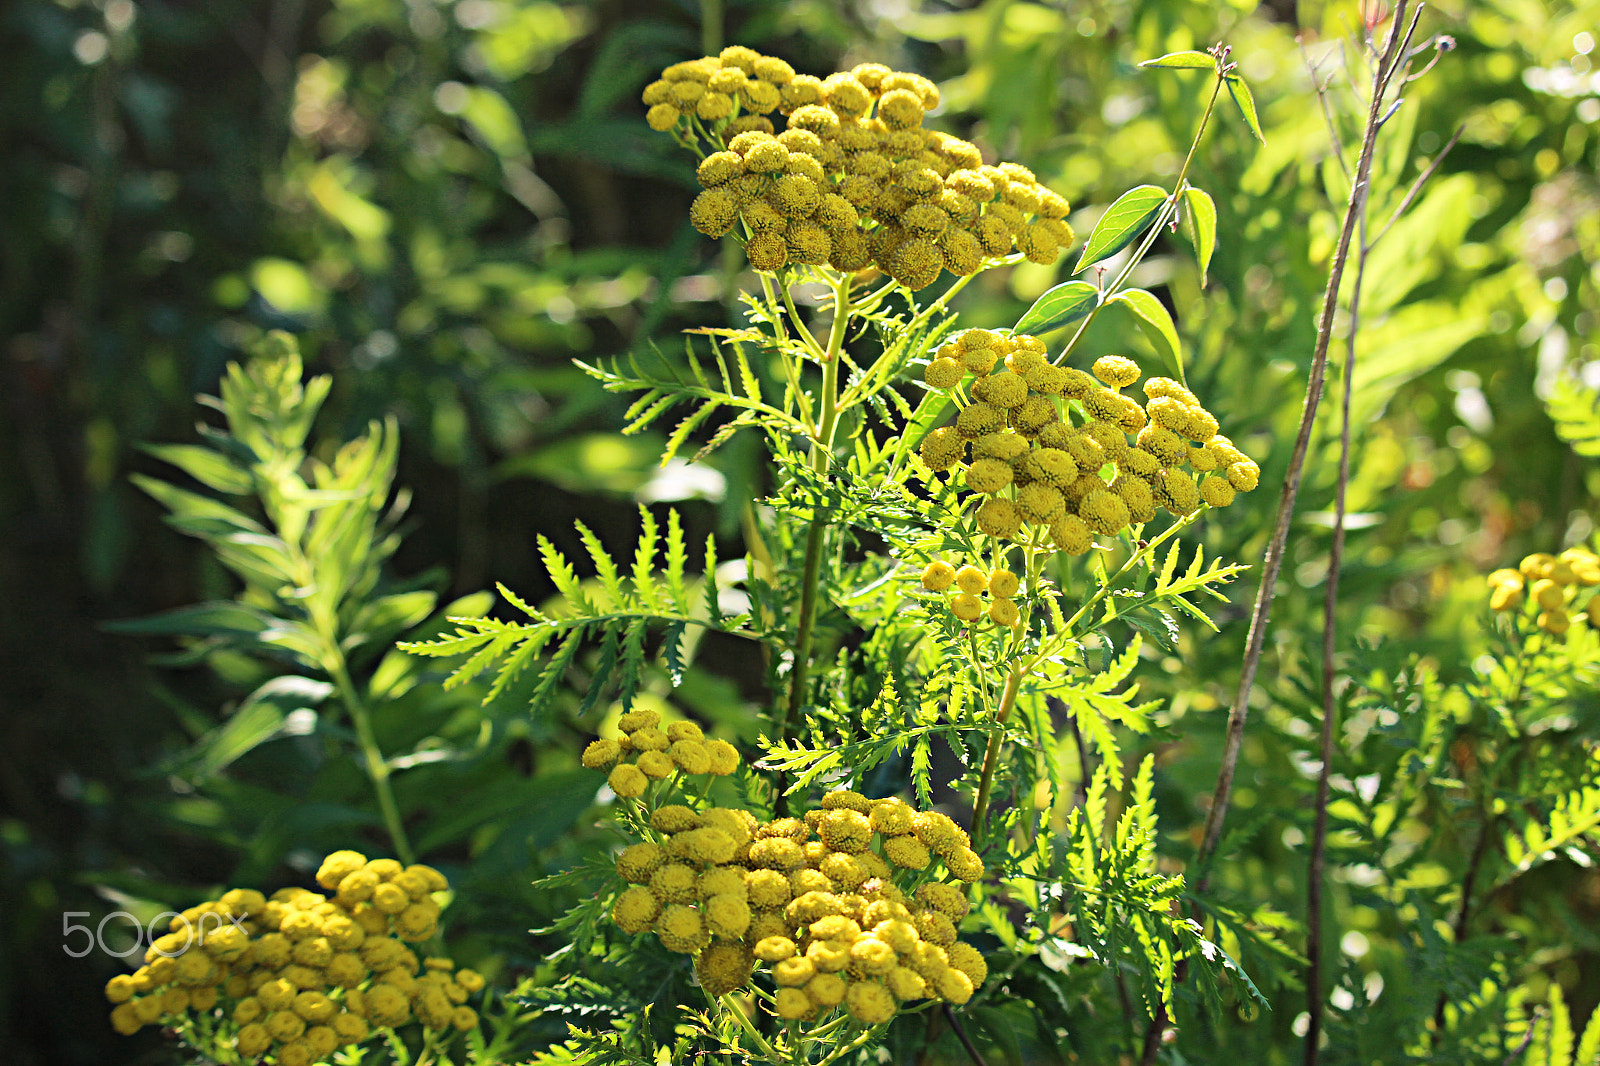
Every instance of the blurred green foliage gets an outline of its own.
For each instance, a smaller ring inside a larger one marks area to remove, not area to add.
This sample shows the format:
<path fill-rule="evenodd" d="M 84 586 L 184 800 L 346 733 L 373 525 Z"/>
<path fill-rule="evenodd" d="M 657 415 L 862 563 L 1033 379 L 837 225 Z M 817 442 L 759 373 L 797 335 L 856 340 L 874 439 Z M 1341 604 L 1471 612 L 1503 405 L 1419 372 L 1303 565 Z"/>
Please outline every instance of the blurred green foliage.
<path fill-rule="evenodd" d="M 59 914 L 189 903 L 216 885 L 302 882 L 316 856 L 377 816 L 366 797 L 319 807 L 318 762 L 287 737 L 260 748 L 208 790 L 170 774 L 171 759 L 219 724 L 262 679 L 243 663 L 212 655 L 212 671 L 144 661 L 149 648 L 99 624 L 236 594 L 236 581 L 199 547 L 166 531 L 126 475 L 171 473 L 137 445 L 191 439 L 192 395 L 213 390 L 226 363 L 275 326 L 298 331 L 315 370 L 332 374 L 329 441 L 354 437 L 374 418 L 399 425 L 398 482 L 414 491 L 410 536 L 393 557 L 401 575 L 440 567 L 452 598 L 500 581 L 538 598 L 537 532 L 570 550 L 577 515 L 616 547 L 637 534 L 637 502 L 684 501 L 690 543 L 714 533 L 737 559 L 740 508 L 763 487 L 754 452 L 734 441 L 705 468 L 654 465 L 661 441 L 618 435 L 620 407 L 569 360 L 623 354 L 686 326 L 730 324 L 734 269 L 686 223 L 692 176 L 642 124 L 637 89 L 666 63 L 736 40 L 818 73 L 868 58 L 923 71 L 943 85 L 946 127 L 1027 165 L 1075 202 L 1080 233 L 1126 187 L 1172 180 L 1201 109 L 1200 80 L 1136 70 L 1137 59 L 1225 40 L 1256 89 L 1267 145 L 1226 122 L 1206 141 L 1191 177 L 1216 198 L 1221 239 L 1204 289 L 1179 234 L 1131 279 L 1176 307 L 1195 386 L 1276 485 L 1284 469 L 1345 184 L 1311 80 L 1328 81 L 1334 125 L 1349 144 L 1345 40 L 1369 10 L 1353 2 L 882 3 L 822 0 L 695 4 L 508 0 L 226 0 L 204 5 L 132 0 L 22 0 L 0 11 L 1 181 L 0 332 L 6 339 L 0 424 L 0 666 L 4 669 L 0 842 L 0 1043 L 17 1063 L 126 1061 L 97 992 L 116 960 L 60 953 Z M 1459 126 L 1463 136 L 1369 266 L 1356 396 L 1360 424 L 1344 577 L 1345 633 L 1394 643 L 1458 675 L 1487 569 L 1591 535 L 1600 470 L 1559 441 L 1541 399 L 1563 378 L 1600 385 L 1600 102 L 1593 63 L 1600 3 L 1493 0 L 1432 6 L 1423 31 L 1451 34 L 1457 47 L 1409 91 L 1378 164 L 1374 217 L 1382 219 Z M 594 850 L 570 773 L 582 723 L 540 732 L 519 724 L 439 795 L 416 846 L 475 882 L 449 917 L 472 941 L 457 957 L 535 978 L 557 940 L 526 937 L 563 904 L 527 883 Z M 1217 875 L 1223 888 L 1301 913 L 1307 811 L 1292 809 L 1316 724 L 1301 689 L 1313 675 L 1334 470 L 1326 428 L 1316 440 L 1235 797 L 1236 849 Z M 1149 662 L 1145 684 L 1171 698 L 1158 758 L 1161 823 L 1179 839 L 1204 814 L 1244 635 L 1239 603 L 1232 626 Z M 703 718 L 749 730 L 765 667 L 725 648 L 675 691 L 659 680 L 651 693 Z M 966 324 L 1006 324 L 1066 270 L 1023 265 L 963 294 Z M 1258 559 L 1274 500 L 1261 492 L 1207 524 L 1208 553 Z M 1600 956 L 1576 934 L 1537 971 L 1568 988 L 1575 1018 L 1593 1008 Z M 1539 897 L 1554 923 L 1593 928 L 1595 871 L 1563 865 Z M 479 727 L 471 695 L 414 690 L 456 738 Z M 1260 1025 L 1283 1039 L 1297 1010 L 1287 1001 Z M 295 802 L 251 791 L 252 774 Z M 257 832 L 277 812 L 294 831 Z"/>

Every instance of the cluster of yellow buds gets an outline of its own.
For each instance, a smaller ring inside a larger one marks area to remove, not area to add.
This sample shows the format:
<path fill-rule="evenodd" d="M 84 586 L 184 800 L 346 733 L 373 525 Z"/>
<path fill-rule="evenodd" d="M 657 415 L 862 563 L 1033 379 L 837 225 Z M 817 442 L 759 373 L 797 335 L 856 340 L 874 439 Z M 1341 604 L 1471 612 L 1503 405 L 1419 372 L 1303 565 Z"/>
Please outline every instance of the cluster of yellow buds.
<path fill-rule="evenodd" d="M 943 593 L 953 587 L 958 591 L 948 599 L 949 608 L 957 618 L 965 622 L 975 622 L 986 612 L 980 597 L 986 592 L 992 597 L 986 614 L 997 626 L 1010 627 L 1018 623 L 1021 614 L 1013 601 L 1020 588 L 1019 577 L 1009 569 L 999 568 L 987 574 L 980 568 L 969 563 L 957 568 L 942 560 L 934 560 L 925 567 L 921 579 L 922 587 L 932 592 Z"/>
<path fill-rule="evenodd" d="M 932 470 L 949 470 L 972 456 L 964 471 L 967 489 L 989 497 L 974 514 L 980 531 L 1006 540 L 1016 536 L 1024 523 L 1047 528 L 1057 548 L 1075 555 L 1089 550 L 1094 534 L 1113 535 L 1129 525 L 1153 520 L 1158 506 L 1177 516 L 1191 514 L 1203 503 L 1220 508 L 1233 502 L 1236 492 L 1253 490 L 1259 482 L 1260 467 L 1218 432 L 1218 421 L 1188 388 L 1173 379 L 1157 377 L 1144 381 L 1145 404 L 1121 392 L 1140 379 L 1139 365 L 1127 357 L 1108 355 L 1095 360 L 1090 373 L 1050 363 L 1043 342 L 1032 336 L 971 329 L 942 344 L 926 367 L 925 380 L 931 388 L 952 391 L 961 407 L 954 424 L 931 431 L 922 441 L 920 456 Z"/>
<path fill-rule="evenodd" d="M 1531 610 L 1537 610 L 1536 625 L 1554 635 L 1566 634 L 1573 618 L 1570 613 L 1580 589 L 1600 586 L 1600 558 L 1584 547 L 1572 547 L 1555 556 L 1537 552 L 1524 558 L 1516 569 L 1502 568 L 1491 573 L 1486 580 L 1491 590 L 1490 607 L 1497 612 L 1514 611 L 1523 605 L 1525 596 Z M 1591 596 L 1584 610 L 1590 627 L 1600 629 L 1600 596 Z"/>
<path fill-rule="evenodd" d="M 1076 239 L 1066 220 L 1070 204 L 1019 164 L 986 165 L 978 148 L 966 140 L 921 127 L 926 113 L 939 105 L 939 89 L 926 78 L 869 62 L 824 78 L 795 73 L 788 62 L 732 45 L 718 55 L 672 65 L 643 91 L 649 125 L 658 130 L 685 130 L 706 153 L 697 171 L 703 191 L 691 207 L 691 221 L 702 233 L 719 238 L 743 223 L 747 258 L 755 269 L 772 272 L 788 264 L 825 265 L 850 273 L 873 264 L 911 290 L 924 288 L 944 270 L 970 276 L 987 262 L 1018 251 L 1034 262 L 1049 264 Z M 785 130 L 777 132 L 769 113 L 785 116 Z"/>
<path fill-rule="evenodd" d="M 590 743 L 582 754 L 582 765 L 590 769 L 609 771 L 608 784 L 617 796 L 633 799 L 643 794 L 650 781 L 666 779 L 676 772 L 691 775 L 708 774 L 726 776 L 735 772 L 740 764 L 739 754 L 732 744 L 722 740 L 706 740 L 699 726 L 686 720 L 670 723 L 664 731 L 660 728 L 661 716 L 655 710 L 641 709 L 623 714 L 617 723 L 624 736 L 618 739 L 599 739 Z"/>
<path fill-rule="evenodd" d="M 963 1004 L 985 980 L 988 969 L 979 951 L 956 939 L 956 926 L 970 906 L 959 886 L 927 879 L 909 896 L 895 881 L 897 869 L 906 880 L 925 880 L 938 862 L 955 879 L 972 883 L 984 869 L 965 832 L 943 813 L 917 811 L 900 799 L 871 800 L 853 791 L 834 791 L 801 818 L 785 817 L 760 824 L 748 811 L 718 807 L 697 812 L 683 805 L 655 809 L 650 822 L 660 839 L 632 844 L 620 853 L 615 867 L 628 886 L 612 906 L 613 921 L 631 935 L 653 930 L 667 949 L 696 956 L 696 975 L 709 994 L 720 995 L 747 985 L 758 962 L 768 965 L 777 987 L 776 1012 L 786 1019 L 815 1019 L 840 1007 L 869 1025 L 889 1020 L 902 1002 L 929 997 Z"/>
<path fill-rule="evenodd" d="M 464 1001 L 484 987 L 484 977 L 445 958 L 419 959 L 407 945 L 433 936 L 441 908 L 432 895 L 449 889 L 445 877 L 432 867 L 365 857 L 351 850 L 327 855 L 316 879 L 332 896 L 297 888 L 281 889 L 269 898 L 252 889 L 232 889 L 216 900 L 181 911 L 145 953 L 145 963 L 134 974 L 114 976 L 106 986 L 114 1028 L 128 1036 L 149 1024 L 174 1023 L 186 1012 L 214 1013 L 235 1030 L 233 1049 L 251 1059 L 270 1054 L 277 1066 L 302 1066 L 326 1060 L 336 1049 L 362 1042 L 373 1029 L 392 1029 L 414 1019 L 431 1030 L 475 1029 L 479 1017 Z"/>

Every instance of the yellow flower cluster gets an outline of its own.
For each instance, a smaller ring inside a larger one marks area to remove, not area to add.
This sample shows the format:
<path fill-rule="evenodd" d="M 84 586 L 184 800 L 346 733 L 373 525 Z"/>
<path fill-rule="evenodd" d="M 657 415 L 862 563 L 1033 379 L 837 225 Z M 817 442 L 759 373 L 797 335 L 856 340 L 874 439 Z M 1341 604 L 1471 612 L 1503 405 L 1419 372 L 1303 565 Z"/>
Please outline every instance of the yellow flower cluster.
<path fill-rule="evenodd" d="M 697 976 L 710 995 L 721 995 L 747 984 L 758 961 L 768 965 L 777 987 L 777 1012 L 786 1019 L 811 1019 L 841 1006 L 862 1023 L 886 1022 L 904 1001 L 930 997 L 963 1004 L 984 981 L 988 969 L 979 951 L 956 939 L 956 924 L 968 912 L 968 900 L 957 885 L 929 880 L 908 897 L 894 881 L 895 869 L 925 877 L 936 861 L 960 881 L 977 881 L 984 869 L 965 832 L 942 813 L 917 811 L 899 799 L 870 800 L 852 791 L 835 791 L 802 818 L 782 818 L 761 824 L 745 810 L 664 806 L 651 815 L 661 841 L 635 843 L 619 854 L 616 871 L 630 886 L 618 895 L 611 913 L 616 924 L 629 934 L 653 931 L 668 950 L 695 955 Z"/>
<path fill-rule="evenodd" d="M 944 560 L 934 560 L 924 569 L 921 580 L 922 586 L 929 591 L 943 593 L 953 587 L 958 591 L 947 600 L 952 613 L 963 622 L 974 622 L 986 613 L 980 597 L 986 592 L 992 597 L 987 613 L 991 621 L 1004 628 L 1018 624 L 1020 613 L 1013 600 L 1021 587 L 1016 573 L 1002 568 L 986 574 L 982 569 L 972 564 L 966 564 L 957 569 Z"/>
<path fill-rule="evenodd" d="M 1525 557 L 1516 569 L 1505 568 L 1494 571 L 1486 579 L 1491 590 L 1490 607 L 1497 612 L 1515 611 L 1524 604 L 1525 597 L 1531 611 L 1537 611 L 1536 625 L 1555 636 L 1565 634 L 1570 627 L 1575 600 L 1581 589 L 1600 586 L 1600 558 L 1586 548 L 1574 547 L 1562 552 L 1559 556 L 1537 553 Z M 1585 609 L 1585 617 L 1592 628 L 1600 629 L 1600 596 L 1591 596 Z"/>
<path fill-rule="evenodd" d="M 971 329 L 943 344 L 924 370 L 930 388 L 953 391 L 961 408 L 954 424 L 931 431 L 922 441 L 920 456 L 931 470 L 948 470 L 964 462 L 966 488 L 988 497 L 974 514 L 980 531 L 1004 539 L 1014 538 L 1024 524 L 1047 528 L 1057 548 L 1075 555 L 1088 551 L 1095 534 L 1113 535 L 1129 525 L 1154 519 L 1158 506 L 1177 516 L 1193 513 L 1202 503 L 1221 508 L 1258 484 L 1260 468 L 1218 432 L 1218 422 L 1191 391 L 1175 380 L 1157 377 L 1144 381 L 1145 404 L 1123 393 L 1141 377 L 1137 363 L 1123 356 L 1103 356 L 1094 362 L 1091 374 L 1050 363 L 1043 343 L 1033 336 Z"/>
<path fill-rule="evenodd" d="M 277 1066 L 302 1066 L 326 1060 L 336 1049 L 364 1041 L 372 1029 L 395 1028 L 415 1018 L 427 1028 L 471 1030 L 479 1017 L 464 1001 L 485 986 L 484 977 L 445 958 L 419 959 L 404 942 L 420 942 L 434 935 L 440 907 L 431 894 L 449 889 L 445 877 L 432 867 L 365 857 L 351 850 L 327 855 L 316 879 L 331 895 L 286 887 L 269 898 L 251 889 L 236 889 L 180 913 L 145 953 L 145 964 L 132 974 L 113 977 L 106 987 L 114 1028 L 124 1034 L 189 1012 L 215 1012 L 235 1029 L 234 1050 L 250 1060 L 271 1053 Z"/>
<path fill-rule="evenodd" d="M 679 771 L 686 775 L 711 774 L 724 777 L 736 771 L 740 761 L 737 749 L 724 740 L 706 740 L 700 727 L 689 721 L 672 722 L 664 731 L 660 729 L 661 717 L 655 710 L 641 709 L 622 714 L 618 724 L 624 735 L 619 739 L 601 739 L 591 742 L 582 754 L 582 765 L 590 769 L 609 770 L 608 784 L 617 796 L 633 799 L 643 794 L 650 781 L 664 779 Z"/>
<path fill-rule="evenodd" d="M 772 272 L 788 264 L 825 265 L 848 272 L 874 265 L 910 289 L 922 289 L 946 269 L 957 275 L 972 275 L 988 261 L 1019 251 L 1035 262 L 1048 264 L 1075 241 L 1065 198 L 1040 184 L 1029 169 L 1011 162 L 987 166 L 972 143 L 922 126 L 925 114 L 939 105 L 939 88 L 922 76 L 867 62 L 824 79 L 797 73 L 785 61 L 733 45 L 716 56 L 675 64 L 643 91 L 649 125 L 661 131 L 683 128 L 709 151 L 697 169 L 703 191 L 690 208 L 693 225 L 708 236 L 721 237 L 742 223 L 747 257 L 755 269 Z M 777 133 L 769 113 L 783 114 L 786 128 Z"/>

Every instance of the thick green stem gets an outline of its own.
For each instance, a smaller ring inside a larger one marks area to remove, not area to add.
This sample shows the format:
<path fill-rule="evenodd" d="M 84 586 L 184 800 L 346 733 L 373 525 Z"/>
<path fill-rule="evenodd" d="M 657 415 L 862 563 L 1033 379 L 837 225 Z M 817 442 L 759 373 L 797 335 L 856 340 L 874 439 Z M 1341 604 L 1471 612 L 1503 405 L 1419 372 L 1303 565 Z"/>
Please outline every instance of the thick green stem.
<path fill-rule="evenodd" d="M 386 828 L 399 860 L 406 865 L 415 864 L 416 857 L 404 828 L 390 782 L 390 770 L 374 735 L 367 707 L 352 682 L 341 655 L 328 663 L 328 669 L 354 726 L 363 755 L 367 774 L 372 783 Z"/>
<path fill-rule="evenodd" d="M 775 1066 L 784 1066 L 785 1060 L 766 1039 L 744 1011 L 738 1002 L 737 998 L 730 994 L 726 994 L 720 997 L 720 1002 L 733 1016 L 758 1050 Z"/>
<path fill-rule="evenodd" d="M 800 720 L 805 700 L 819 590 L 821 565 L 827 523 L 819 508 L 813 515 L 808 533 L 801 580 L 801 597 L 790 677 L 788 700 L 781 731 L 782 740 L 787 741 Z M 834 313 L 822 362 L 822 384 L 818 433 L 812 445 L 811 468 L 825 474 L 831 461 L 839 414 L 838 393 L 838 373 L 845 334 L 852 307 L 849 298 L 850 279 L 840 276 L 833 281 Z"/>
<path fill-rule="evenodd" d="M 801 583 L 801 600 L 790 680 L 789 696 L 781 734 L 786 742 L 800 718 L 805 696 L 820 574 L 820 566 L 826 525 L 819 514 L 814 514 L 808 534 Z"/>
<path fill-rule="evenodd" d="M 720 52 L 723 46 L 723 0 L 701 0 L 701 45 L 705 54 L 714 56 Z"/>
<path fill-rule="evenodd" d="M 817 1066 L 828 1066 L 861 1048 L 884 1031 L 885 1025 L 876 1025 L 864 1030 L 850 1041 L 827 1055 L 817 1063 Z"/>
<path fill-rule="evenodd" d="M 1023 674 L 1023 670 L 1014 667 L 1009 674 L 995 717 L 995 729 L 990 735 L 983 762 L 978 791 L 974 804 L 971 826 L 971 833 L 975 844 L 980 845 L 985 841 L 985 823 L 1004 724 L 1014 708 Z"/>

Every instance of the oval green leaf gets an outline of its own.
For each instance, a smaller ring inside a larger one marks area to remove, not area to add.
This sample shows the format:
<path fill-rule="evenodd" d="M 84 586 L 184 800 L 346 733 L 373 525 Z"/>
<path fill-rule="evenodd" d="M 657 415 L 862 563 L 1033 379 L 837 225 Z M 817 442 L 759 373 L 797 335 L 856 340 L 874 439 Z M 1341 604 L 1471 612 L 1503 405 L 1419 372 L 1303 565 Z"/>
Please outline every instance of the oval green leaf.
<path fill-rule="evenodd" d="M 1016 324 L 1012 332 L 1039 335 L 1062 327 L 1087 316 L 1098 303 L 1099 292 L 1094 285 L 1083 281 L 1071 281 L 1053 287 L 1041 296 Z"/>
<path fill-rule="evenodd" d="M 1253 95 L 1246 82 L 1237 75 L 1230 75 L 1225 79 L 1231 97 L 1257 140 L 1264 145 L 1265 139 L 1259 121 Z"/>
<path fill-rule="evenodd" d="M 1209 265 L 1215 248 L 1217 212 L 1214 202 L 1209 194 L 1198 188 L 1189 185 L 1183 193 L 1189 208 L 1193 242 L 1201 271 L 1201 287 L 1205 286 Z"/>
<path fill-rule="evenodd" d="M 1175 325 L 1164 304 L 1150 292 L 1140 289 L 1124 289 L 1107 299 L 1107 303 L 1120 303 L 1133 313 L 1137 322 L 1159 354 L 1174 378 L 1181 382 L 1185 381 L 1181 348 Z"/>
<path fill-rule="evenodd" d="M 1113 255 L 1143 232 L 1154 218 L 1167 198 L 1166 191 L 1155 185 L 1143 185 L 1130 190 L 1122 195 L 1109 207 L 1096 224 L 1073 273 L 1081 271 L 1087 266 Z"/>
<path fill-rule="evenodd" d="M 1216 64 L 1213 56 L 1205 52 L 1192 50 L 1172 53 L 1153 59 L 1138 62 L 1139 67 L 1189 69 L 1214 69 Z"/>

